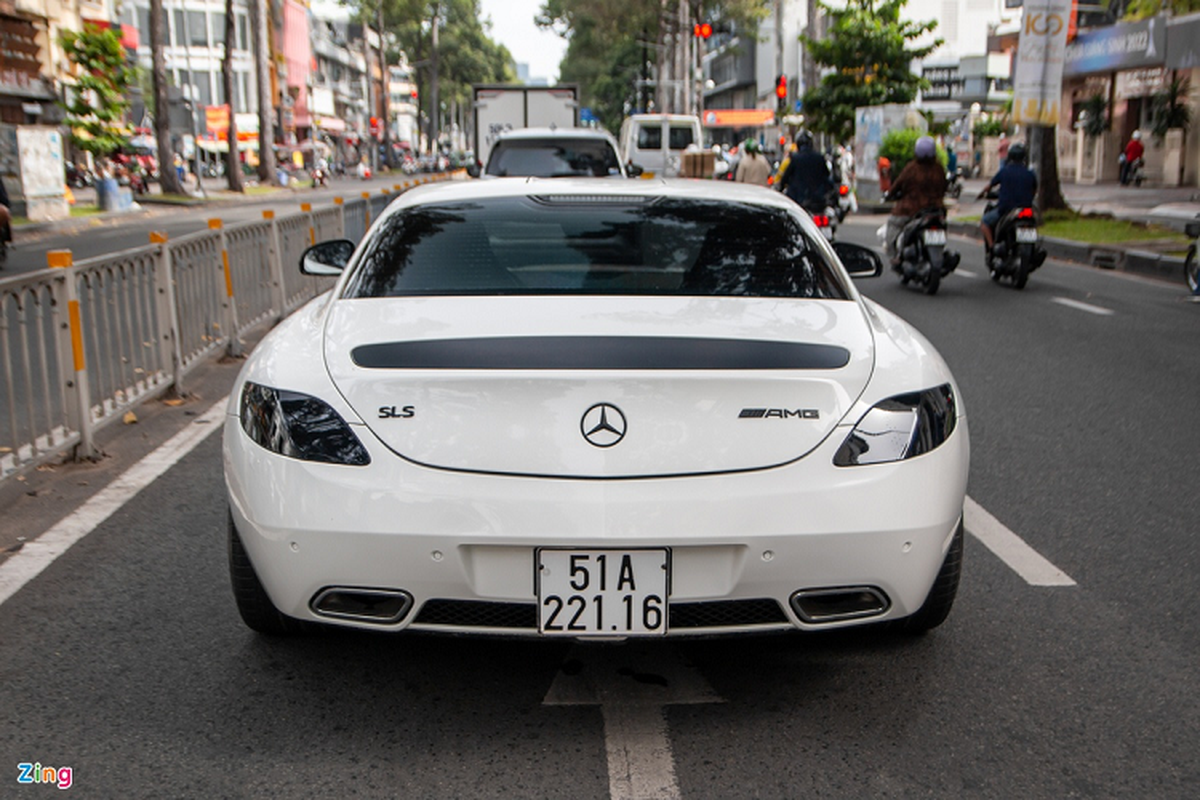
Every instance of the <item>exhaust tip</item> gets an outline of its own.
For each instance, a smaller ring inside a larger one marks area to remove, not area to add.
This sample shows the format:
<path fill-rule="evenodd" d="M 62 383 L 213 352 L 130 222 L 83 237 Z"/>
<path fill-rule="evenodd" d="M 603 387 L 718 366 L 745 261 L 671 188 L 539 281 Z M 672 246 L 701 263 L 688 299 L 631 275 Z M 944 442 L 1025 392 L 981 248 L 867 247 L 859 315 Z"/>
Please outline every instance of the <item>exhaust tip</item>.
<path fill-rule="evenodd" d="M 401 590 L 337 587 L 327 587 L 316 594 L 309 605 L 315 614 L 326 617 L 379 624 L 394 624 L 403 620 L 414 605 L 411 595 Z"/>
<path fill-rule="evenodd" d="M 890 607 L 890 600 L 882 590 L 870 586 L 801 589 L 792 595 L 790 602 L 793 609 L 802 621 L 811 624 L 823 624 L 878 616 L 887 612 Z"/>

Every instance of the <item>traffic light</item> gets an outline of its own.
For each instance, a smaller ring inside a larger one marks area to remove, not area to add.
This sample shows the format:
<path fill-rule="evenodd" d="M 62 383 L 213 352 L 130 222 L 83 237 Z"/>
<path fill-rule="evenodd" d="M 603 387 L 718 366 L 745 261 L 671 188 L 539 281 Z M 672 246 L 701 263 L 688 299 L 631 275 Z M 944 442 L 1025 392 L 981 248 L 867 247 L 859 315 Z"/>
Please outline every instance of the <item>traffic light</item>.
<path fill-rule="evenodd" d="M 780 74 L 777 78 L 775 92 L 777 98 L 781 101 L 786 101 L 788 96 L 788 77 L 784 74 Z"/>
<path fill-rule="evenodd" d="M 707 22 L 694 24 L 693 33 L 695 37 L 707 40 L 710 38 L 713 32 L 713 26 Z"/>

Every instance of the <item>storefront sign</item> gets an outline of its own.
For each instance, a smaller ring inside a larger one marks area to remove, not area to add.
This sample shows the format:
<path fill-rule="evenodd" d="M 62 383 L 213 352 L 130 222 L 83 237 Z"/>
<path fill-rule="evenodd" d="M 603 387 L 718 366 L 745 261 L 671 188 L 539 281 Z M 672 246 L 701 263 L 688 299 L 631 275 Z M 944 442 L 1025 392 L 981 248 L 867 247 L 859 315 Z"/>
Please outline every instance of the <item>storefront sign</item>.
<path fill-rule="evenodd" d="M 1166 50 L 1166 66 L 1170 69 L 1187 69 L 1200 68 L 1200 14 L 1181 21 L 1174 21 L 1167 27 Z"/>
<path fill-rule="evenodd" d="M 1063 71 L 1071 6 L 1071 0 L 1027 0 L 1024 6 L 1013 80 L 1013 119 L 1018 123 L 1029 125 L 1052 126 L 1058 124 Z"/>
<path fill-rule="evenodd" d="M 1066 49 L 1065 75 L 1071 76 L 1164 65 L 1167 52 L 1167 28 L 1162 17 L 1082 31 Z"/>
<path fill-rule="evenodd" d="M 773 124 L 775 120 L 775 111 L 771 109 L 711 109 L 704 112 L 703 119 L 704 125 L 708 127 L 756 127 Z"/>
<path fill-rule="evenodd" d="M 1124 71 L 1116 74 L 1115 93 L 1115 99 L 1120 100 L 1142 97 L 1147 97 L 1162 89 L 1168 80 L 1168 72 L 1164 67 Z"/>

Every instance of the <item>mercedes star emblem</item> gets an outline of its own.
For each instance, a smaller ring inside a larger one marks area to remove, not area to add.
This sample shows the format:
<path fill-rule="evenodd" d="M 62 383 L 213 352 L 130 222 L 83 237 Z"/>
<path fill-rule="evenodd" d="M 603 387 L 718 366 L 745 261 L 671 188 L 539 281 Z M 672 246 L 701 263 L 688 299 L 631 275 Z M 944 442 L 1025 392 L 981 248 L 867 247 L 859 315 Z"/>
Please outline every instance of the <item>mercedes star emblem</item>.
<path fill-rule="evenodd" d="M 581 421 L 581 431 L 585 439 L 594 446 L 602 448 L 611 447 L 622 440 L 626 432 L 626 420 L 624 414 L 616 406 L 606 403 L 597 403 L 589 408 L 585 413 Z"/>

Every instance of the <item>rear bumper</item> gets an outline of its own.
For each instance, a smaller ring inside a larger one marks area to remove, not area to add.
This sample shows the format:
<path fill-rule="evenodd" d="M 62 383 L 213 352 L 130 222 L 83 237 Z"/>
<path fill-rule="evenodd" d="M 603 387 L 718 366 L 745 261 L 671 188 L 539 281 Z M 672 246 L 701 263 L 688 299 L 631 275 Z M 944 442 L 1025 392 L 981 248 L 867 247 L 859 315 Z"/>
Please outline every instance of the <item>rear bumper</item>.
<path fill-rule="evenodd" d="M 537 635 L 533 552 L 540 547 L 621 548 L 663 546 L 671 550 L 670 634 L 676 635 L 826 628 L 907 616 L 923 604 L 958 523 L 965 494 L 969 446 L 965 418 L 947 443 L 931 453 L 897 464 L 836 468 L 831 460 L 847 431 L 840 429 L 806 458 L 787 466 L 755 472 L 700 477 L 606 481 L 542 479 L 463 474 L 418 467 L 398 459 L 367 433 L 361 437 L 373 460 L 368 467 L 330 466 L 279 457 L 249 441 L 233 416 L 226 423 L 224 453 L 227 486 L 234 522 L 262 583 L 275 605 L 288 616 L 356 627 Z M 403 619 L 385 624 L 319 617 L 311 608 L 312 599 L 330 587 L 359 587 L 405 592 L 413 601 Z M 797 590 L 872 586 L 888 598 L 887 610 L 866 618 L 813 624 L 800 619 L 789 602 Z"/>

